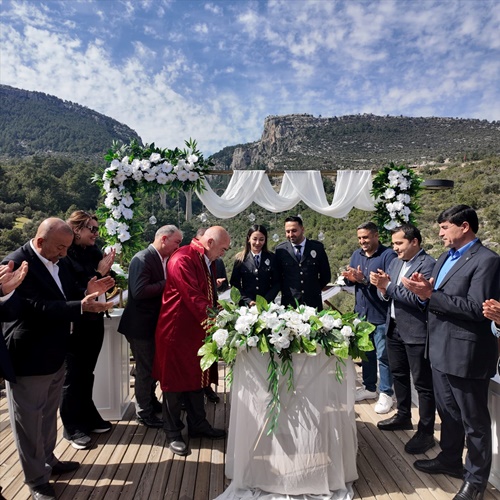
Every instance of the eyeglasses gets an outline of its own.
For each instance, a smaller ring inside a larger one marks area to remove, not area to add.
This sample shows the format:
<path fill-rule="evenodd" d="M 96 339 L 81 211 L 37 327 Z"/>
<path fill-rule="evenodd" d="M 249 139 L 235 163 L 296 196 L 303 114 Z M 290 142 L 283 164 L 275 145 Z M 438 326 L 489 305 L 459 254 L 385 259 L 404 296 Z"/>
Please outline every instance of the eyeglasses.
<path fill-rule="evenodd" d="M 94 234 L 98 233 L 99 229 L 98 226 L 90 226 L 86 225 L 85 227 L 93 234 Z"/>

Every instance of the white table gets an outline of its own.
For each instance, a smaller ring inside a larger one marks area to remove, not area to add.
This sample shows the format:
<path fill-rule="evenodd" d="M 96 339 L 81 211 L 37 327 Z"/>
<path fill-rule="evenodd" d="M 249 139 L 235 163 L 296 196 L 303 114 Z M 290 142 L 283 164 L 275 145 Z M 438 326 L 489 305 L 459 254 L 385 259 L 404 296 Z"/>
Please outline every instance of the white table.
<path fill-rule="evenodd" d="M 124 335 L 120 334 L 117 330 L 123 310 L 117 308 L 110 312 L 110 317 L 104 317 L 105 332 L 103 344 L 94 373 L 95 377 L 93 392 L 93 400 L 102 417 L 106 420 L 121 420 L 130 403 L 130 360 L 129 345 Z"/>
<path fill-rule="evenodd" d="M 339 383 L 335 377 L 335 359 L 326 357 L 322 352 L 315 356 L 300 354 L 293 355 L 295 392 L 288 392 L 284 378 L 280 387 L 281 409 L 278 427 L 273 435 L 267 435 L 266 408 L 269 400 L 267 374 L 269 355 L 261 355 L 256 348 L 238 355 L 234 370 L 234 380 L 231 390 L 231 409 L 226 464 L 226 476 L 232 480 L 231 486 L 217 499 L 270 499 L 293 498 L 298 494 L 302 500 L 312 495 L 321 495 L 313 498 L 329 499 L 352 498 L 351 483 L 358 478 L 356 466 L 357 440 L 354 406 L 355 382 L 355 370 L 351 360 L 346 361 L 343 383 Z"/>

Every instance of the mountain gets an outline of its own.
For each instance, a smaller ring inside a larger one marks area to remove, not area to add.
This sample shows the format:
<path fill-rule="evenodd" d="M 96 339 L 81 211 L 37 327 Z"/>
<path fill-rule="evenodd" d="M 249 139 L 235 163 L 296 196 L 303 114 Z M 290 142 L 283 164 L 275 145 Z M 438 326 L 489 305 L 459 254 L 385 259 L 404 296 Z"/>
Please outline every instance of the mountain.
<path fill-rule="evenodd" d="M 229 147 L 212 156 L 217 168 L 226 169 L 266 169 L 270 170 L 315 169 L 376 169 L 391 162 L 416 166 L 432 161 L 442 162 L 446 159 L 458 160 L 467 159 L 473 160 L 500 154 L 500 122 L 489 122 L 485 120 L 434 117 L 426 118 L 379 116 L 368 114 L 327 118 L 302 114 L 300 115 L 270 116 L 265 119 L 263 132 L 260 140 L 252 143 Z"/>
<path fill-rule="evenodd" d="M 101 160 L 114 140 L 126 142 L 136 138 L 140 143 L 140 138 L 136 132 L 122 123 L 80 105 L 43 93 L 23 90 L 0 84 L 0 158 L 24 157 L 34 155 L 61 155 L 82 158 L 93 158 Z"/>

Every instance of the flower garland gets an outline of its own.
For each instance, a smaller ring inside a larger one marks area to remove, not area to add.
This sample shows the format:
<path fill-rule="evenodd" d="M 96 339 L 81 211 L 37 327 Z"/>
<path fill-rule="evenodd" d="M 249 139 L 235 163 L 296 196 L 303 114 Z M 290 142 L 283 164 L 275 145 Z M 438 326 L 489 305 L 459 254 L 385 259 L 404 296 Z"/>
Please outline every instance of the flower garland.
<path fill-rule="evenodd" d="M 385 167 L 376 174 L 372 182 L 372 188 L 371 193 L 376 201 L 375 207 L 376 211 L 375 219 L 382 239 L 386 240 L 390 240 L 390 231 L 404 223 L 415 223 L 415 214 L 420 213 L 420 208 L 417 202 L 422 190 L 421 185 L 423 181 L 411 170 L 404 166 L 396 166 L 392 163 Z"/>
<path fill-rule="evenodd" d="M 339 311 L 328 309 L 320 311 L 308 306 L 300 305 L 296 308 L 269 303 L 262 296 L 257 296 L 255 306 L 238 306 L 241 296 L 240 292 L 233 286 L 230 296 L 232 301 L 218 300 L 222 310 L 214 314 L 213 321 L 203 345 L 198 352 L 201 369 L 206 370 L 221 357 L 229 368 L 228 379 L 231 384 L 234 363 L 239 352 L 251 348 L 256 348 L 263 354 L 269 354 L 268 376 L 270 399 L 268 406 L 268 434 L 273 433 L 277 426 L 280 410 L 279 385 L 280 376 L 287 376 L 287 390 L 293 390 L 293 368 L 292 355 L 296 353 L 315 355 L 320 348 L 326 355 L 336 357 L 336 377 L 339 382 L 343 379 L 342 365 L 347 357 L 367 359 L 365 353 L 374 349 L 368 335 L 376 328 L 372 324 L 357 318 L 357 314 L 353 313 L 342 315 Z"/>
<path fill-rule="evenodd" d="M 99 185 L 105 204 L 97 210 L 97 215 L 102 223 L 100 235 L 105 241 L 107 247 L 116 248 L 117 254 L 124 253 L 128 258 L 143 246 L 139 240 L 143 230 L 134 218 L 134 211 L 132 206 L 140 192 L 152 193 L 162 189 L 174 193 L 180 190 L 187 192 L 193 190 L 200 191 L 204 189 L 204 179 L 213 164 L 209 161 L 205 161 L 202 154 L 198 151 L 196 140 L 184 141 L 188 149 L 181 150 L 177 148 L 173 150 L 158 148 L 153 144 L 141 147 L 136 140 L 127 145 L 121 145 L 115 141 L 104 158 L 110 163 L 100 178 L 97 174 L 92 180 Z"/>

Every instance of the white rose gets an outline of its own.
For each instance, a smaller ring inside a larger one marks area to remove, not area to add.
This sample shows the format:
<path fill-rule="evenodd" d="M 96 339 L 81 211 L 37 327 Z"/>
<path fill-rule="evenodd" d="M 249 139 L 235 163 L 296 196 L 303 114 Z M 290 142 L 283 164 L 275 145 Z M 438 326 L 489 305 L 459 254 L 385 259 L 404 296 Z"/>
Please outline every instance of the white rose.
<path fill-rule="evenodd" d="M 334 320 L 333 324 L 333 328 L 337 328 L 337 329 L 342 327 L 343 325 L 342 319 L 340 318 L 338 318 Z"/>
<path fill-rule="evenodd" d="M 223 347 L 224 347 L 225 344 L 229 336 L 228 330 L 224 329 L 219 329 L 213 334 L 212 339 L 216 342 L 219 349 Z"/>
<path fill-rule="evenodd" d="M 335 320 L 331 315 L 327 314 L 325 314 L 325 315 L 319 318 L 322 325 L 325 330 L 329 331 L 333 329 Z"/>
<path fill-rule="evenodd" d="M 161 160 L 161 155 L 158 153 L 152 153 L 149 158 L 150 162 L 157 162 Z"/>
<path fill-rule="evenodd" d="M 389 188 L 387 189 L 386 189 L 383 195 L 385 199 L 391 199 L 395 197 L 396 195 L 396 193 L 394 189 Z"/>
<path fill-rule="evenodd" d="M 353 331 L 351 327 L 347 325 L 341 329 L 341 334 L 347 339 L 353 335 Z"/>

